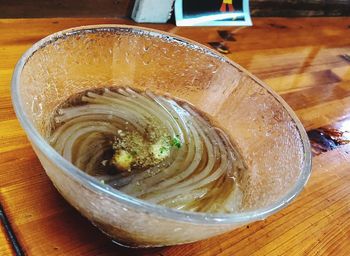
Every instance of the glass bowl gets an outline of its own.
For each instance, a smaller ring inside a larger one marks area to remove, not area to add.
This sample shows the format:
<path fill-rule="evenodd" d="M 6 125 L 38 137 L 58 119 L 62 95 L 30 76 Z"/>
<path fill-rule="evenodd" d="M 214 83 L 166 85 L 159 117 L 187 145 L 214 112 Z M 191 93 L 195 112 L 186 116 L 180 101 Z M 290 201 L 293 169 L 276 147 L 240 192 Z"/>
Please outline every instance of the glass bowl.
<path fill-rule="evenodd" d="M 305 131 L 300 122 L 287 104 L 265 84 L 235 63 L 203 45 L 168 33 L 139 27 L 116 25 L 97 25 L 69 29 L 53 34 L 34 44 L 18 61 L 12 78 L 12 98 L 15 112 L 47 174 L 57 189 L 67 201 L 101 230 L 117 242 L 127 246 L 144 247 L 152 247 L 187 243 L 211 237 L 264 218 L 285 207 L 300 193 L 308 179 L 311 168 L 310 145 Z M 58 154 L 47 142 L 47 128 L 54 109 L 70 95 L 88 89 L 105 86 L 128 86 L 143 90 L 148 89 L 160 93 L 167 93 L 191 103 L 205 113 L 227 133 L 237 145 L 248 167 L 241 184 L 243 191 L 243 200 L 239 212 L 231 214 L 215 214 L 186 212 L 158 206 L 129 196 L 102 183 L 78 169 Z"/>

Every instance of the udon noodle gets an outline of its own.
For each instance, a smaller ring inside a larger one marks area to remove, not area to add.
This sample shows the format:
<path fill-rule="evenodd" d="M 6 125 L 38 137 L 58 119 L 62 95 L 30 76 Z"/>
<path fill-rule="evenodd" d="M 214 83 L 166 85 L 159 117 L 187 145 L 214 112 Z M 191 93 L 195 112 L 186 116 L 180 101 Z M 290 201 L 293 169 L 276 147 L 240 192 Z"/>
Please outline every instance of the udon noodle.
<path fill-rule="evenodd" d="M 242 194 L 239 187 L 240 173 L 246 168 L 239 154 L 223 131 L 216 127 L 212 126 L 206 117 L 189 104 L 164 95 L 158 95 L 149 91 L 141 92 L 128 88 L 117 87 L 86 91 L 71 97 L 58 108 L 53 117 L 52 130 L 49 142 L 63 157 L 88 174 L 113 187 L 129 195 L 154 203 L 168 207 L 189 211 L 230 213 L 238 210 L 242 198 Z"/>

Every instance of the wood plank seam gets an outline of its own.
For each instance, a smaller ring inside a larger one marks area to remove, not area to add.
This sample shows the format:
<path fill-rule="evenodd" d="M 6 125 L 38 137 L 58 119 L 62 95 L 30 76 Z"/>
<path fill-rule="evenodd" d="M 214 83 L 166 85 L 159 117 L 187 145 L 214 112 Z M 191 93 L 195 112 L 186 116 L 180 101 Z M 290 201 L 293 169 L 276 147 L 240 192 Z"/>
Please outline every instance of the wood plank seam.
<path fill-rule="evenodd" d="M 23 250 L 14 232 L 2 206 L 0 202 L 0 215 L 1 225 L 3 226 L 7 236 L 10 242 L 11 242 L 12 248 L 17 256 L 23 256 L 25 255 Z"/>

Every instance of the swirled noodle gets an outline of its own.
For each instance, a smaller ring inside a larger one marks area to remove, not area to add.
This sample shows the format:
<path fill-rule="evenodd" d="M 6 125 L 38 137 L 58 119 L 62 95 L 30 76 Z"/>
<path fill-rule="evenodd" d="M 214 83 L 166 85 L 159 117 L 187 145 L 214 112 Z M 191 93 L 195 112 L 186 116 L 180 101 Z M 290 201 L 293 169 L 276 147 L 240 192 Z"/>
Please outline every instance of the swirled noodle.
<path fill-rule="evenodd" d="M 238 210 L 242 199 L 242 194 L 239 184 L 240 173 L 244 171 L 245 165 L 239 154 L 223 131 L 211 125 L 209 121 L 192 106 L 185 102 L 176 100 L 168 96 L 158 95 L 149 91 L 139 92 L 129 88 L 117 87 L 86 91 L 70 98 L 58 108 L 53 117 L 53 127 L 49 142 L 64 158 L 70 161 L 83 171 L 105 183 L 129 195 L 154 203 L 181 210 L 191 211 L 221 213 L 230 213 Z"/>

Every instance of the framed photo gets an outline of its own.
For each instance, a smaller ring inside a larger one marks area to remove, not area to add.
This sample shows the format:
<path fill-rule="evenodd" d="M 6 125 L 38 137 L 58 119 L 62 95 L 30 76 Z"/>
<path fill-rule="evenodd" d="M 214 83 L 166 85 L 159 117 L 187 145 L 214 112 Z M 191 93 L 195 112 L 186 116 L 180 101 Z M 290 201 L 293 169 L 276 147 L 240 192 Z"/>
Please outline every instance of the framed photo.
<path fill-rule="evenodd" d="M 175 11 L 176 25 L 179 26 L 251 26 L 252 24 L 249 11 L 249 0 L 175 0 Z"/>

